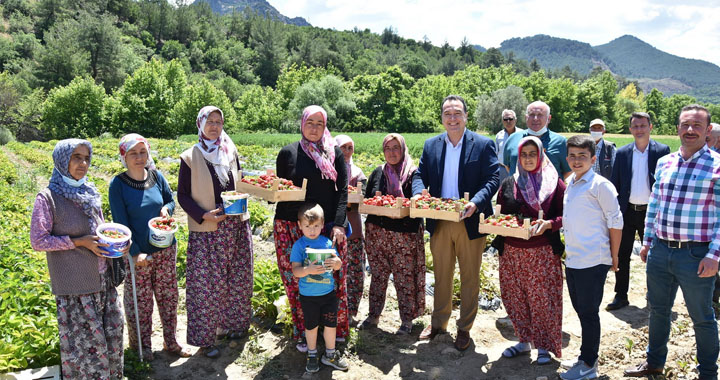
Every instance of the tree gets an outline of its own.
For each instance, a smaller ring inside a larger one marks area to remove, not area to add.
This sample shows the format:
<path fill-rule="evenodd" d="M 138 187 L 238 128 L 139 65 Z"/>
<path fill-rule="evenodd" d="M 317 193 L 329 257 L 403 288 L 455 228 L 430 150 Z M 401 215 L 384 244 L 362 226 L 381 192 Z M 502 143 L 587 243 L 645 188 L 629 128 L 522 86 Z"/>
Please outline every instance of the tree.
<path fill-rule="evenodd" d="M 422 78 L 428 75 L 429 71 L 426 64 L 424 60 L 414 54 L 407 54 L 401 59 L 400 66 L 405 72 L 412 76 L 413 78 L 418 79 Z"/>
<path fill-rule="evenodd" d="M 284 53 L 282 49 L 284 43 L 280 24 L 272 20 L 258 17 L 254 17 L 252 23 L 251 45 L 256 52 L 255 61 L 256 65 L 255 72 L 260 78 L 260 84 L 267 86 L 274 86 L 280 73 L 281 67 L 284 57 Z"/>
<path fill-rule="evenodd" d="M 37 67 L 34 73 L 40 81 L 43 87 L 48 90 L 59 85 L 67 85 L 71 80 L 77 76 L 87 72 L 89 58 L 89 54 L 81 48 L 78 37 L 79 31 L 79 26 L 77 21 L 70 19 L 53 25 L 49 31 L 45 33 L 44 38 L 45 44 L 37 56 Z"/>
<path fill-rule="evenodd" d="M 56 139 L 71 138 L 86 138 L 98 136 L 105 131 L 102 118 L 103 106 L 106 94 L 102 86 L 96 85 L 92 78 L 86 77 L 76 77 L 69 85 L 55 88 L 51 90 L 43 106 L 43 119 L 41 125 L 46 137 Z"/>
<path fill-rule="evenodd" d="M 664 107 L 663 93 L 655 88 L 653 88 L 650 92 L 645 99 L 645 108 L 651 116 L 651 122 L 655 128 L 660 128 L 662 127 L 660 118 Z"/>
<path fill-rule="evenodd" d="M 319 79 L 310 80 L 299 87 L 296 91 L 293 99 L 288 106 L 287 117 L 288 120 L 297 120 L 302 111 L 306 106 L 314 104 L 321 106 L 327 111 L 328 119 L 327 123 L 329 128 L 333 130 L 345 130 L 349 127 L 356 110 L 356 104 L 351 93 L 346 89 L 342 80 L 333 75 L 327 75 Z"/>
<path fill-rule="evenodd" d="M 224 129 L 229 133 L 238 131 L 238 127 L 236 114 L 226 94 L 222 91 L 216 88 L 209 80 L 202 78 L 198 82 L 186 87 L 184 91 L 184 95 L 175 105 L 170 112 L 169 117 L 169 121 L 170 129 L 174 131 L 174 135 L 191 134 L 197 133 L 196 120 L 198 112 L 203 107 L 209 105 L 213 105 L 219 108 L 223 111 L 224 121 Z"/>
<path fill-rule="evenodd" d="M 121 85 L 126 74 L 122 64 L 123 52 L 124 52 L 121 33 L 118 28 L 114 25 L 117 21 L 115 16 L 107 15 L 95 15 L 84 13 L 80 16 L 79 45 L 89 53 L 89 63 L 90 75 L 99 83 L 104 83 L 105 87 L 108 89 Z"/>
<path fill-rule="evenodd" d="M 17 140 L 23 142 L 35 140 L 45 140 L 44 132 L 39 128 L 42 115 L 42 111 L 44 100 L 44 94 L 43 89 L 39 88 L 34 90 L 28 95 L 23 98 L 12 113 L 13 124 L 8 126 Z"/>
<path fill-rule="evenodd" d="M 117 135 L 131 131 L 138 133 L 146 137 L 176 137 L 176 131 L 169 122 L 168 116 L 175 105 L 184 95 L 187 79 L 179 61 L 175 60 L 165 63 L 153 59 L 137 70 L 125 81 L 123 85 L 107 103 L 106 112 L 111 131 Z"/>
<path fill-rule="evenodd" d="M 284 118 L 285 113 L 280 106 L 281 96 L 271 88 L 258 85 L 248 85 L 233 106 L 236 112 L 238 119 L 238 125 L 240 130 L 258 131 L 270 131 L 297 132 L 299 129 L 293 129 L 289 126 L 283 130 L 281 124 Z M 295 116 L 292 120 L 296 120 L 298 116 Z"/>
<path fill-rule="evenodd" d="M 510 109 L 515 111 L 517 115 L 522 115 L 529 102 L 525 97 L 523 89 L 517 86 L 511 85 L 504 89 L 493 91 L 490 95 L 484 94 L 480 96 L 474 114 L 479 129 L 487 130 L 495 134 L 503 128 L 502 119 L 502 111 L 506 109 Z M 517 126 L 523 128 L 525 122 L 523 117 L 518 117 Z"/>

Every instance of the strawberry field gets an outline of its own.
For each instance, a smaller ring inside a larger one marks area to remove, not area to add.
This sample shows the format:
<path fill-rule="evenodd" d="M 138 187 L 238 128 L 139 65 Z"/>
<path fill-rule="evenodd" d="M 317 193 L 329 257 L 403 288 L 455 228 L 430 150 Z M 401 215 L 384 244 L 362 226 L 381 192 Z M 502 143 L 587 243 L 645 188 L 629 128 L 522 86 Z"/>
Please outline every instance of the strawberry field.
<path fill-rule="evenodd" d="M 55 364 L 59 363 L 59 352 L 54 298 L 51 294 L 44 253 L 32 251 L 29 240 L 29 224 L 35 194 L 46 186 L 53 167 L 52 152 L 55 142 L 36 142 L 24 143 L 12 142 L 0 147 L 0 249 L 0 324 L 0 373 Z M 266 168 L 274 168 L 276 154 L 281 146 L 298 140 L 299 135 L 254 134 L 231 136 L 235 142 L 245 171 L 260 175 Z M 89 176 L 101 192 L 106 219 L 111 219 L 107 198 L 108 182 L 124 170 L 118 159 L 117 138 L 93 138 L 93 158 Z M 256 263 L 255 294 L 252 305 L 256 315 L 274 318 L 275 309 L 272 305 L 283 293 L 276 265 L 266 258 Z M 163 172 L 173 190 L 177 190 L 177 176 L 179 169 L 179 153 L 196 143 L 196 136 L 183 136 L 175 140 L 150 139 L 152 155 L 159 170 Z M 356 143 L 354 161 L 367 175 L 383 161 L 381 145 L 384 134 L 376 133 L 350 134 Z M 268 236 L 272 210 L 265 202 L 252 201 L 249 205 L 253 227 L 265 227 L 264 234 Z M 180 218 L 178 237 L 178 270 L 180 286 L 184 286 L 185 256 L 187 233 L 184 218 Z M 410 153 L 417 164 L 427 134 L 406 134 L 406 139 Z M 676 150 L 679 143 L 673 136 L 659 139 Z M 627 136 L 612 138 L 619 146 L 631 141 Z"/>

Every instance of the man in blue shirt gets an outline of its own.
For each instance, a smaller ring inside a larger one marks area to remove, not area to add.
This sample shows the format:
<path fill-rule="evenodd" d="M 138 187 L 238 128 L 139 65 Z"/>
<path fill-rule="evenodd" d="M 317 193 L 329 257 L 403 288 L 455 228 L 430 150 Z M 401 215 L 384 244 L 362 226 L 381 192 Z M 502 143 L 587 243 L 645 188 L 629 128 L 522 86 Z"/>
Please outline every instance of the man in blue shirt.
<path fill-rule="evenodd" d="M 571 174 L 570 168 L 566 160 L 567 152 L 566 139 L 562 136 L 548 129 L 548 125 L 551 119 L 550 108 L 547 104 L 541 101 L 535 101 L 527 106 L 526 113 L 526 122 L 528 129 L 511 135 L 505 143 L 503 158 L 503 164 L 509 169 L 509 176 L 515 173 L 518 155 L 518 143 L 525 137 L 529 135 L 536 136 L 542 141 L 547 156 L 553 164 L 558 173 L 565 178 Z"/>

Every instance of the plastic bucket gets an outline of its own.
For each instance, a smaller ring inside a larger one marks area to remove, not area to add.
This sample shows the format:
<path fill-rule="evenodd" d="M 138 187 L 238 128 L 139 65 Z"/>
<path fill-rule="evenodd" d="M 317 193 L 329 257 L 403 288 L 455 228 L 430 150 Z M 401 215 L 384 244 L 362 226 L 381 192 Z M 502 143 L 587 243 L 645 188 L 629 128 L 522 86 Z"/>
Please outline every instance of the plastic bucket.
<path fill-rule="evenodd" d="M 239 215 L 247 213 L 247 200 L 249 195 L 245 193 L 238 193 L 230 192 L 228 193 L 222 193 L 221 197 L 223 201 L 223 205 L 225 214 L 230 215 Z"/>
<path fill-rule="evenodd" d="M 108 247 L 100 247 L 103 252 L 103 256 L 111 258 L 122 257 L 122 250 L 128 246 L 132 235 L 130 229 L 122 224 L 114 223 L 103 223 L 98 226 L 95 231 L 100 243 L 108 244 Z M 119 238 L 110 237 L 104 234 L 105 231 L 124 234 L 124 236 Z"/>
<path fill-rule="evenodd" d="M 149 234 L 148 239 L 149 243 L 154 246 L 160 248 L 167 248 L 173 243 L 174 239 L 174 235 L 178 228 L 178 224 L 176 220 L 175 227 L 171 230 L 163 230 L 155 228 L 152 225 L 153 221 L 163 219 L 162 217 L 155 217 L 148 221 Z"/>
<path fill-rule="evenodd" d="M 308 263 L 316 262 L 316 264 L 323 265 L 325 260 L 335 255 L 335 249 L 322 249 L 306 248 L 306 253 L 308 257 Z M 328 273 L 332 272 L 332 269 L 326 269 L 327 274 Z"/>

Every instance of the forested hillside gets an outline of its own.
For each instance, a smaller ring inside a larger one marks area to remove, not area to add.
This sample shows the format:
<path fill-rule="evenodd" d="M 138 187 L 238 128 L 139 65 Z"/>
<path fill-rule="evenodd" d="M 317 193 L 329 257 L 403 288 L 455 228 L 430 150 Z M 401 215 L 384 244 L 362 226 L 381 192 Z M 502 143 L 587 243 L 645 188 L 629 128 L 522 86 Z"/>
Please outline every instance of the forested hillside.
<path fill-rule="evenodd" d="M 482 53 L 466 38 L 459 47 L 401 38 L 392 27 L 377 35 L 367 30 L 342 31 L 286 24 L 239 10 L 223 16 L 213 11 L 210 4 L 203 1 L 175 6 L 161 0 L 5 0 L 0 9 L 0 142 L 15 138 L 21 141 L 96 136 L 106 132 L 116 135 L 132 131 L 162 138 L 195 132 L 194 119 L 198 108 L 212 102 L 225 110 L 229 131 L 296 131 L 300 109 L 313 102 L 328 108 L 332 130 L 425 132 L 440 129 L 439 103 L 448 93 L 457 93 L 468 99 L 471 129 L 499 130 L 502 108 L 522 110 L 529 101 L 544 100 L 552 107 L 551 129 L 558 131 L 586 131 L 588 120 L 603 118 L 612 132 L 627 129 L 627 118 L 633 110 L 649 110 L 653 116 L 657 130 L 671 132 L 680 106 L 696 100 L 683 94 L 665 98 L 658 90 L 644 95 L 633 82 L 596 68 L 585 76 L 571 69 L 544 71 L 536 61 L 529 62 L 511 53 L 505 54 L 493 47 Z"/>

